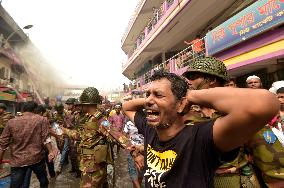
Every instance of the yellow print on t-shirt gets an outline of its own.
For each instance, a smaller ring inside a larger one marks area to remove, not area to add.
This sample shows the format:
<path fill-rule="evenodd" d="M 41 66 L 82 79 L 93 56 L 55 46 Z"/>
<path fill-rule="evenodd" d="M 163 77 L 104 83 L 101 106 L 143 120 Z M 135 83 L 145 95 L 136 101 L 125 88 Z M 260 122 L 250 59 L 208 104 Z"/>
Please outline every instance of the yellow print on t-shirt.
<path fill-rule="evenodd" d="M 168 150 L 161 153 L 152 149 L 152 148 L 149 144 L 147 147 L 147 166 L 152 169 L 156 171 L 158 173 L 163 173 L 171 169 L 175 160 L 177 156 L 176 152 L 172 150 Z"/>

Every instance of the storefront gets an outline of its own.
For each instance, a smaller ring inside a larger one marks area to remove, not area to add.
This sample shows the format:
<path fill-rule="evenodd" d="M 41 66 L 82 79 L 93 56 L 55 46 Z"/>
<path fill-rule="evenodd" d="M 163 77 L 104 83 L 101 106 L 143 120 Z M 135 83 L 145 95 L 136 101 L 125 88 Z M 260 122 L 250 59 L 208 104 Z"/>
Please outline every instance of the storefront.
<path fill-rule="evenodd" d="M 223 60 L 227 67 L 231 76 L 236 77 L 239 86 L 244 87 L 246 77 L 254 74 L 261 77 L 264 87 L 269 88 L 271 84 L 275 81 L 284 79 L 283 77 L 284 73 L 284 0 L 259 0 L 254 3 L 211 31 L 206 36 L 206 45 L 207 55 L 211 55 Z"/>

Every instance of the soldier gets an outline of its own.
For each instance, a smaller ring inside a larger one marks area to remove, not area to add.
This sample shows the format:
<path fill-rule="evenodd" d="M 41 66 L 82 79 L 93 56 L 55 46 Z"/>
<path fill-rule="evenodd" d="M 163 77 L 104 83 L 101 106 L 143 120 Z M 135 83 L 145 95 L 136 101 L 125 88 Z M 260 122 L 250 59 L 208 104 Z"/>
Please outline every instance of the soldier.
<path fill-rule="evenodd" d="M 272 188 L 276 187 L 277 188 L 284 187 L 284 142 L 283 127 L 283 123 L 281 123 L 281 114 L 279 114 L 273 118 L 269 124 L 268 124 L 262 129 L 254 135 L 249 144 L 252 150 L 254 162 L 260 172 L 259 174 L 263 177 L 263 182 L 267 187 Z M 284 102 L 283 97 L 284 99 L 284 83 L 281 84 L 283 85 L 279 85 L 278 88 L 275 88 L 278 99 L 280 102 L 280 111 L 284 111 L 283 107 Z"/>
<path fill-rule="evenodd" d="M 76 110 L 76 106 L 74 105 L 78 104 L 78 100 L 74 98 L 68 98 L 65 103 L 67 105 L 67 109 L 65 113 L 66 113 L 65 118 L 65 122 L 67 126 L 67 128 L 74 130 L 77 130 L 77 122 L 79 114 L 78 110 L 77 112 Z M 70 173 L 74 172 L 76 173 L 76 177 L 80 177 L 79 162 L 78 163 L 77 152 L 77 141 L 72 138 L 70 138 L 70 149 L 69 153 L 71 164 L 71 169 Z"/>
<path fill-rule="evenodd" d="M 97 187 L 96 188 L 102 187 L 107 184 L 106 177 L 107 179 L 107 163 L 112 161 L 111 150 L 107 137 L 101 132 L 100 125 L 104 120 L 102 113 L 98 110 L 97 106 L 101 101 L 98 90 L 93 87 L 87 87 L 83 92 L 80 97 L 80 104 L 85 114 L 83 118 L 81 118 L 80 123 L 82 123 L 77 130 L 73 130 L 62 128 L 65 133 L 72 138 L 77 140 L 79 143 L 78 147 L 80 160 L 81 180 L 80 187 L 89 188 Z"/>
<path fill-rule="evenodd" d="M 4 103 L 0 103 L 0 134 L 1 134 L 8 121 L 9 120 L 13 118 L 13 116 L 10 112 L 6 112 L 7 108 L 7 107 Z"/>
<path fill-rule="evenodd" d="M 221 61 L 213 57 L 206 57 L 204 58 L 197 59 L 189 65 L 188 69 L 183 75 L 187 80 L 191 88 L 198 90 L 224 86 L 225 83 L 229 81 L 227 70 L 225 64 Z M 214 180 L 214 188 L 224 188 L 228 187 L 232 188 L 249 187 L 247 188 L 260 187 L 256 177 L 253 173 L 252 167 L 249 165 L 248 156 L 244 152 L 244 147 L 241 147 L 238 155 L 235 159 L 220 166 L 216 172 Z M 191 122 L 198 121 L 203 121 L 203 119 L 209 119 L 216 118 L 221 115 L 213 109 L 206 108 L 202 107 L 195 107 L 184 117 L 186 117 L 185 121 Z M 194 116 L 191 114 L 194 113 Z M 197 116 L 201 116 L 198 118 Z"/>

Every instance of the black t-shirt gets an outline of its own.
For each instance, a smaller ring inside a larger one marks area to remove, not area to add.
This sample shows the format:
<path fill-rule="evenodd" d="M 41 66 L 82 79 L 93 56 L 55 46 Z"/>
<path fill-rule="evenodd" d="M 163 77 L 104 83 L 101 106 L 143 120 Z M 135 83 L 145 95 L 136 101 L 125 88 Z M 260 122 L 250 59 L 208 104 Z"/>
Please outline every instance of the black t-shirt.
<path fill-rule="evenodd" d="M 146 116 L 143 111 L 137 111 L 134 120 L 139 132 L 144 135 L 145 155 L 145 173 L 144 175 L 146 188 L 157 187 L 162 188 L 166 187 L 183 188 L 202 188 L 213 187 L 213 182 L 214 172 L 221 163 L 219 161 L 220 155 L 215 146 L 213 140 L 213 120 L 202 125 L 196 126 L 187 126 L 174 137 L 170 140 L 165 142 L 160 142 L 155 129 L 146 125 Z"/>

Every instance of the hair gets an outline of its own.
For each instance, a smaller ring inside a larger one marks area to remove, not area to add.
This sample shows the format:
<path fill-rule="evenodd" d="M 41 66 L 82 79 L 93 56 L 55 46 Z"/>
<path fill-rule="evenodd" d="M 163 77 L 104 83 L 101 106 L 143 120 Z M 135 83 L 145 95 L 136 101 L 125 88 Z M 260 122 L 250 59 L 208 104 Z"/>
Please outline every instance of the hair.
<path fill-rule="evenodd" d="M 203 77 L 205 80 L 214 81 L 218 83 L 222 86 L 223 86 L 228 82 L 223 79 L 217 76 L 205 73 L 200 73 L 204 76 Z"/>
<path fill-rule="evenodd" d="M 276 92 L 277 94 L 281 94 L 279 93 L 283 94 L 284 92 L 284 87 L 279 88 Z"/>
<path fill-rule="evenodd" d="M 234 82 L 235 85 L 236 83 L 236 78 L 232 77 L 231 78 L 230 77 L 228 81 L 224 83 L 224 85 L 230 83 L 230 82 Z"/>
<path fill-rule="evenodd" d="M 152 81 L 160 80 L 164 78 L 170 81 L 171 83 L 171 90 L 174 95 L 176 98 L 176 99 L 180 100 L 184 97 L 186 96 L 187 91 L 189 88 L 189 87 L 186 81 L 181 77 L 173 73 L 166 72 L 162 71 L 158 71 L 154 73 L 154 75 L 149 79 Z"/>
<path fill-rule="evenodd" d="M 232 82 L 236 83 L 236 78 L 233 78 L 233 77 L 229 79 L 229 82 L 234 81 Z"/>
<path fill-rule="evenodd" d="M 35 109 L 35 113 L 40 114 L 40 113 L 44 114 L 46 112 L 46 108 L 42 105 L 40 105 Z"/>
<path fill-rule="evenodd" d="M 35 111 L 38 106 L 38 104 L 37 103 L 33 101 L 28 101 L 30 102 L 25 102 L 23 108 L 23 112 L 35 112 Z"/>

